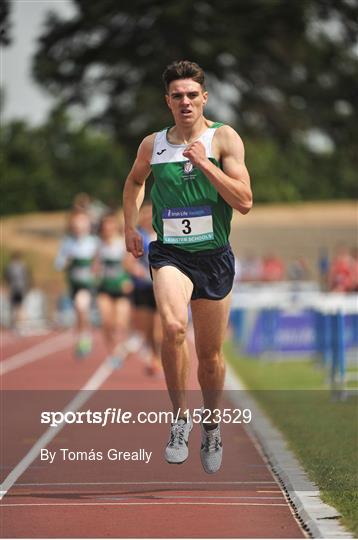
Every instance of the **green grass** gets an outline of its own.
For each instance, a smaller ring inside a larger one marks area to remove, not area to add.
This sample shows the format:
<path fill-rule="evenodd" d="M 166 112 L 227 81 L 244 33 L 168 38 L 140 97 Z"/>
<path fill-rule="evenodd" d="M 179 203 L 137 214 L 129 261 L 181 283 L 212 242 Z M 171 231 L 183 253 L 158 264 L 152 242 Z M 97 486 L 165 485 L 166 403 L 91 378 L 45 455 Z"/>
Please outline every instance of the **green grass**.
<path fill-rule="evenodd" d="M 317 484 L 321 492 L 322 498 L 326 503 L 333 505 L 342 516 L 342 523 L 358 536 L 358 475 L 357 452 L 358 447 L 357 422 L 358 403 L 356 398 L 351 398 L 343 402 L 332 401 L 326 382 L 326 377 L 322 368 L 312 362 L 304 361 L 283 361 L 277 362 L 239 357 L 232 344 L 228 342 L 225 352 L 227 359 L 274 423 L 284 435 L 290 446 L 313 482 Z"/>

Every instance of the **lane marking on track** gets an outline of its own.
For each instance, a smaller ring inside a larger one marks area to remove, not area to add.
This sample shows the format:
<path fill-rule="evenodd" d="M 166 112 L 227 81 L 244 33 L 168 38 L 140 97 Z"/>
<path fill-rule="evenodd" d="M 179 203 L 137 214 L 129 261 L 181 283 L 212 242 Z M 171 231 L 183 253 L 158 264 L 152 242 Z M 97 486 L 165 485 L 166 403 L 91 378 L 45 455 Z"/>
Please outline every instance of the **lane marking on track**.
<path fill-rule="evenodd" d="M 13 334 L 6 333 L 2 331 L 1 330 L 0 337 L 1 341 L 1 345 L 4 346 L 14 343 L 17 341 L 17 337 Z"/>
<path fill-rule="evenodd" d="M 0 364 L 0 374 L 4 375 L 12 371 L 42 358 L 47 355 L 55 353 L 67 348 L 72 344 L 74 339 L 71 331 L 61 334 L 50 338 L 42 342 L 16 354 L 4 360 Z"/>
<path fill-rule="evenodd" d="M 275 500 L 284 500 L 283 496 L 281 497 L 241 496 L 231 495 L 225 496 L 215 495 L 211 496 L 203 495 L 198 495 L 196 496 L 192 495 L 188 496 L 184 495 L 165 495 L 161 496 L 148 494 L 147 496 L 143 495 L 129 496 L 106 496 L 94 497 L 98 500 L 119 500 L 140 499 L 159 499 L 157 500 L 172 499 L 178 500 L 185 499 L 193 500 L 204 499 L 213 499 L 217 500 L 226 499 L 240 499 Z"/>
<path fill-rule="evenodd" d="M 273 481 L 123 481 L 121 482 L 69 482 L 47 483 L 17 483 L 15 487 L 58 486 L 107 486 L 111 485 L 115 486 L 120 485 L 214 485 L 212 486 L 221 485 L 251 485 L 260 486 L 270 484 L 277 485 L 277 483 Z"/>
<path fill-rule="evenodd" d="M 70 507 L 75 506 L 148 506 L 171 505 L 186 505 L 205 506 L 209 505 L 216 506 L 254 506 L 277 507 L 287 507 L 287 503 L 268 503 L 222 502 L 180 502 L 182 501 L 164 502 L 159 501 L 157 502 L 139 502 L 97 503 L 93 502 L 83 503 L 2 503 L 0 507 L 22 507 L 26 506 L 33 507 L 66 506 Z"/>
<path fill-rule="evenodd" d="M 41 449 L 47 446 L 52 440 L 67 424 L 63 423 L 55 427 L 49 427 L 37 441 L 29 451 L 6 478 L 0 487 L 0 500 L 4 497 L 10 488 L 14 485 L 16 481 L 36 459 L 40 453 Z M 65 414 L 70 411 L 76 412 L 102 385 L 114 370 L 110 363 L 104 361 L 86 383 L 82 388 L 63 410 L 62 413 Z"/>

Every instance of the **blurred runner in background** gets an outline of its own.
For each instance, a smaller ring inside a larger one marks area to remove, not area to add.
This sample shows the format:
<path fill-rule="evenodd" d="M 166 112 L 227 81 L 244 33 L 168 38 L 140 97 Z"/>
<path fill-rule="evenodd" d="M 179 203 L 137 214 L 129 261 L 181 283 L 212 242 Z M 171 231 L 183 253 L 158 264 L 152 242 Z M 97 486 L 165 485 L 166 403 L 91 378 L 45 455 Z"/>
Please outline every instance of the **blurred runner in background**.
<path fill-rule="evenodd" d="M 101 317 L 103 333 L 107 347 L 109 361 L 116 367 L 120 367 L 124 359 L 121 354 L 120 342 L 127 337 L 129 328 L 130 310 L 130 294 L 134 288 L 130 277 L 123 267 L 125 257 L 129 257 L 126 251 L 124 240 L 121 233 L 117 215 L 112 212 L 105 215 L 102 219 L 99 228 L 100 241 L 97 256 L 100 269 L 100 276 L 98 288 L 97 302 Z"/>
<path fill-rule="evenodd" d="M 78 338 L 75 352 L 78 357 L 83 357 L 89 354 L 92 349 L 92 339 L 90 327 L 90 313 L 92 294 L 95 282 L 95 276 L 93 266 L 94 259 L 98 248 L 98 239 L 90 233 L 91 226 L 89 216 L 85 211 L 78 210 L 71 213 L 69 219 L 68 233 L 62 241 L 55 263 L 55 267 L 59 270 L 65 270 L 69 288 L 69 293 L 73 302 L 76 314 Z"/>
<path fill-rule="evenodd" d="M 91 231 L 94 235 L 98 233 L 101 220 L 104 215 L 109 212 L 109 208 L 101 201 L 98 199 L 94 199 L 88 194 L 84 192 L 80 192 L 74 197 L 73 202 L 73 210 L 86 212 L 89 216 L 91 225 Z"/>
<path fill-rule="evenodd" d="M 145 202 L 142 207 L 139 216 L 138 229 L 143 239 L 143 246 L 144 252 L 143 256 L 137 259 L 130 255 L 128 261 L 128 269 L 132 276 L 134 284 L 134 289 L 132 295 L 132 328 L 136 331 L 140 332 L 144 339 L 148 355 L 146 367 L 146 373 L 151 376 L 161 374 L 162 370 L 160 356 L 161 332 L 161 323 L 154 296 L 153 285 L 150 274 L 148 256 L 150 242 L 156 238 L 152 226 L 152 208 L 150 202 Z"/>
<path fill-rule="evenodd" d="M 31 279 L 31 273 L 20 251 L 15 251 L 10 256 L 10 260 L 5 269 L 4 276 L 9 289 L 9 296 L 11 312 L 11 327 L 18 332 L 24 319 L 23 302 L 30 287 Z"/>

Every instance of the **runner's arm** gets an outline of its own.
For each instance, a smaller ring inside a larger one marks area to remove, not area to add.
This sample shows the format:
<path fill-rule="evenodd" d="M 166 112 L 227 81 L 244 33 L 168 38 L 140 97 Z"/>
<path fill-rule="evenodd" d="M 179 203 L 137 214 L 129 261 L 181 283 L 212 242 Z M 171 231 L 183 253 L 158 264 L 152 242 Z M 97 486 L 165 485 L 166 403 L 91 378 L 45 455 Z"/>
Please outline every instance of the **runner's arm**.
<path fill-rule="evenodd" d="M 252 193 L 250 185 L 250 178 L 244 160 L 244 146 L 242 141 L 237 132 L 228 126 L 222 126 L 214 137 L 218 137 L 216 142 L 221 158 L 223 170 L 215 166 L 206 156 L 204 146 L 198 141 L 190 145 L 183 155 L 187 157 L 202 171 L 222 197 L 232 208 L 237 209 L 240 213 L 245 214 L 252 208 Z M 193 151 L 195 155 L 190 155 Z"/>
<path fill-rule="evenodd" d="M 136 228 L 139 210 L 143 202 L 145 189 L 145 182 L 150 173 L 150 162 L 153 148 L 154 138 L 154 134 L 146 137 L 142 142 L 138 150 L 136 159 L 126 180 L 123 193 L 123 205 L 125 229 L 125 238 L 127 251 L 138 257 L 143 255 L 143 244 L 142 239 Z"/>
<path fill-rule="evenodd" d="M 67 237 L 63 239 L 56 257 L 54 265 L 55 265 L 55 269 L 59 271 L 65 270 L 68 265 L 70 258 L 69 254 L 70 248 L 70 239 Z"/>

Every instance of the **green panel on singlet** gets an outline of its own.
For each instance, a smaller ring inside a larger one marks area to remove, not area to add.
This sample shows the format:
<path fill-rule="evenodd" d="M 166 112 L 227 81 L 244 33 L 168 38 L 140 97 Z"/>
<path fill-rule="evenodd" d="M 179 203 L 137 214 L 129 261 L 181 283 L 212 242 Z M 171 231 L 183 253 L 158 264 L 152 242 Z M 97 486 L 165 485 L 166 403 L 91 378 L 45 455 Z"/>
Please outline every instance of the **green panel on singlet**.
<path fill-rule="evenodd" d="M 204 174 L 197 167 L 186 173 L 184 167 L 185 162 L 177 161 L 179 162 L 159 163 L 151 165 L 153 175 L 155 180 L 151 191 L 151 197 L 153 205 L 153 225 L 159 240 L 163 242 L 163 210 L 172 208 L 176 209 L 185 208 L 205 207 L 210 206 L 212 213 L 213 239 L 190 243 L 171 243 L 171 245 L 190 252 L 198 252 L 225 246 L 228 242 L 233 210 L 220 195 Z M 212 163 L 219 167 L 221 166 L 215 158 L 209 158 Z M 222 124 L 216 123 L 210 127 L 214 128 Z"/>
<path fill-rule="evenodd" d="M 72 259 L 67 271 L 67 279 L 70 284 L 80 286 L 92 286 L 94 283 L 94 276 L 92 268 L 93 259 L 84 259 L 76 258 Z"/>
<path fill-rule="evenodd" d="M 99 285 L 101 290 L 109 292 L 123 292 L 123 286 L 131 282 L 130 275 L 122 269 L 121 261 L 110 259 L 106 259 L 102 261 L 104 267 L 102 276 Z"/>

